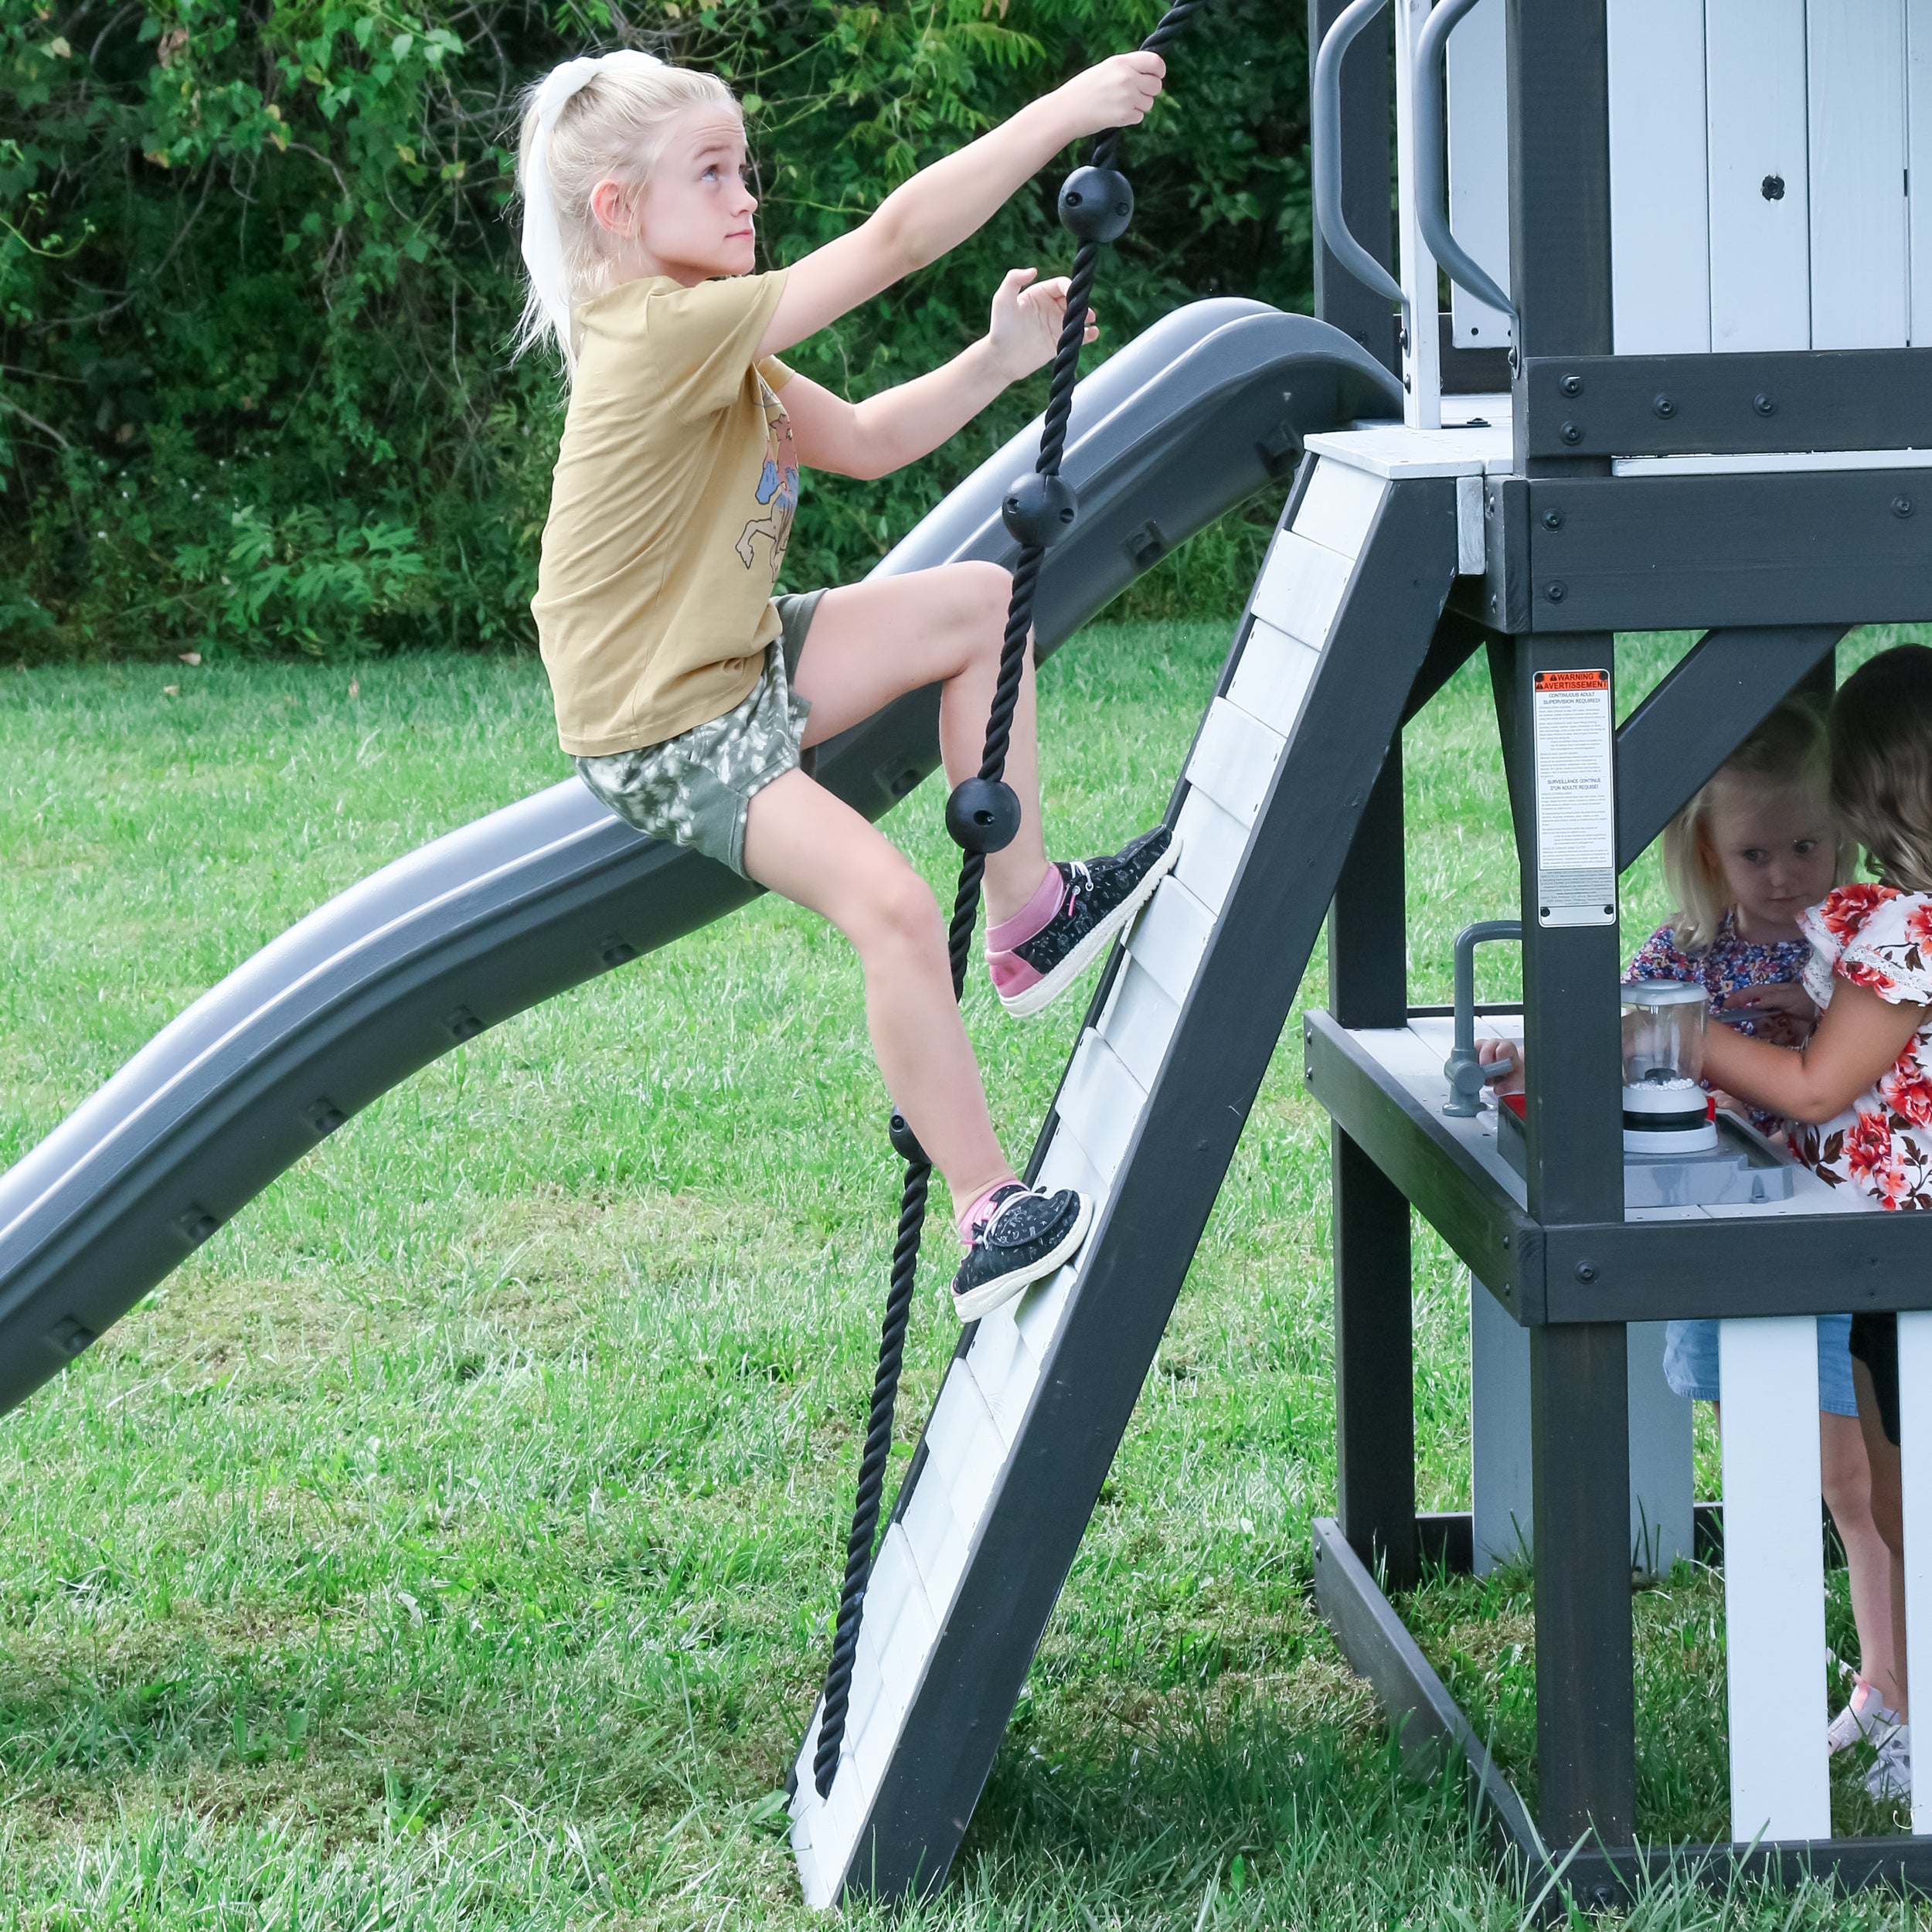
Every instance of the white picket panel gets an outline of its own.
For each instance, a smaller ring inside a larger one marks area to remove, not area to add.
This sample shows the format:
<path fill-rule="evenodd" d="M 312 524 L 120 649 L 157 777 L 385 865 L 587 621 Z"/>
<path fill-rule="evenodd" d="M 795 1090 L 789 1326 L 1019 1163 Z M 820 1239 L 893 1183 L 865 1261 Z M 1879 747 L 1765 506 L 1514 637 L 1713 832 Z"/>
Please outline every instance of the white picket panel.
<path fill-rule="evenodd" d="M 1451 32 L 1447 45 L 1447 155 L 1451 227 L 1454 237 L 1505 294 L 1510 291 L 1509 198 L 1509 135 L 1504 0 L 1481 0 Z M 1452 339 L 1458 348 L 1501 348 L 1513 339 L 1509 317 L 1469 294 L 1458 284 L 1451 284 Z"/>
<path fill-rule="evenodd" d="M 1830 1835 L 1822 1546 L 1818 1530 L 1821 1484 L 1816 1320 L 1800 1317 L 1723 1320 L 1719 1326 L 1728 1705 L 1733 1838 L 1818 1838 Z"/>
<path fill-rule="evenodd" d="M 1711 348 L 1710 198 L 1707 155 L 1704 0 L 1609 0 L 1607 12 L 1613 325 L 1614 350 L 1618 354 L 1703 353 Z"/>
<path fill-rule="evenodd" d="M 1810 192 L 1811 347 L 1822 350 L 1903 346 L 1908 342 L 1908 240 L 1905 106 L 1906 33 L 1904 0 L 1814 0 L 1808 11 L 1808 110 Z"/>
<path fill-rule="evenodd" d="M 1905 1649 L 1907 1660 L 1932 1658 L 1932 1412 L 1928 1411 L 1926 1393 L 1932 1389 L 1932 1311 L 1907 1311 L 1897 1316 L 1906 1611 Z M 1923 1746 L 1913 1750 L 1910 1829 L 1917 1835 L 1932 1832 L 1932 1765 Z M 1932 1735 L 1932 1711 L 1916 1716 L 1913 1730 L 1921 1735 Z M 1932 1679 L 1932 1670 L 1921 1666 L 1921 1676 L 1913 1679 L 1914 1690 L 1922 1679 Z"/>
<path fill-rule="evenodd" d="M 1709 175 L 1710 347 L 1716 351 L 1804 349 L 1811 345 L 1805 0 L 1706 0 L 1706 125 Z"/>
<path fill-rule="evenodd" d="M 1910 342 L 1914 346 L 1932 346 L 1932 0 L 1907 0 L 1907 114 L 1910 179 L 1918 189 L 1908 196 L 1910 282 Z"/>
<path fill-rule="evenodd" d="M 1042 1364 L 1020 1337 L 1011 1304 L 981 1318 L 965 1359 L 1005 1448 L 1011 1448 L 1038 1381 Z"/>
<path fill-rule="evenodd" d="M 1290 526 L 1300 536 L 1351 560 L 1359 554 L 1386 492 L 1383 480 L 1348 464 L 1318 460 Z"/>

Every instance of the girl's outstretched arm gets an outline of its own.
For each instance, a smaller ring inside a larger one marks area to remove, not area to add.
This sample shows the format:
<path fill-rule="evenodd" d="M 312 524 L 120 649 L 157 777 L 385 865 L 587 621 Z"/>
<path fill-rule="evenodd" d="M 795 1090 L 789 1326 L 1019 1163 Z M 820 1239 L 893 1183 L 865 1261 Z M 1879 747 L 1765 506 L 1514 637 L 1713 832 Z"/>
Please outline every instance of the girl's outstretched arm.
<path fill-rule="evenodd" d="M 1712 1028 L 1705 1043 L 1704 1072 L 1709 1082 L 1763 1109 L 1803 1123 L 1823 1123 L 1840 1113 L 1891 1067 L 1927 1015 L 1924 1004 L 1888 1002 L 1875 992 L 1840 978 L 1835 981 L 1829 1003 L 1807 1044 L 1795 1050 L 1736 1034 L 1726 1026 Z"/>
<path fill-rule="evenodd" d="M 1110 128 L 1134 126 L 1141 121 L 1161 91 L 1165 64 L 1157 54 L 1137 52 L 1113 57 L 1082 73 L 969 145 L 923 170 L 894 190 L 862 226 L 809 254 L 787 271 L 784 289 L 757 352 L 760 355 L 780 353 L 952 249 L 980 228 L 1019 189 L 1068 144 Z"/>
<path fill-rule="evenodd" d="M 798 457 L 804 467 L 861 478 L 879 477 L 917 461 L 951 437 L 1007 386 L 1044 365 L 1054 354 L 1065 311 L 1066 278 L 1035 283 L 1036 269 L 1009 270 L 994 298 L 988 334 L 943 367 L 855 404 L 798 376 L 784 388 L 784 406 L 791 421 Z M 1090 310 L 1086 341 L 1097 335 Z"/>

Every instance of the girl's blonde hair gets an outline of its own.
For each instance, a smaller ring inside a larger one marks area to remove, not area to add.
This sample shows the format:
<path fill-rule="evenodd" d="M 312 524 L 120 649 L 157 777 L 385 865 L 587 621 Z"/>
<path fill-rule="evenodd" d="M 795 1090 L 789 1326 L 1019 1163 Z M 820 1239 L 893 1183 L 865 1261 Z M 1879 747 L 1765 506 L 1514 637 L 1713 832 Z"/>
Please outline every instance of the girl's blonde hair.
<path fill-rule="evenodd" d="M 1911 893 L 1932 893 L 1932 648 L 1903 645 L 1876 655 L 1848 679 L 1833 704 L 1828 723 L 1832 804 L 1848 831 L 1865 849 L 1870 867 L 1883 882 Z"/>
<path fill-rule="evenodd" d="M 739 113 L 738 103 L 726 83 L 713 73 L 673 66 L 640 50 L 621 50 L 564 63 L 525 92 L 517 175 L 524 207 L 522 249 L 527 273 L 526 298 L 512 352 L 517 356 L 553 339 L 569 369 L 575 362 L 570 320 L 573 307 L 614 287 L 621 241 L 601 227 L 590 209 L 597 185 L 609 179 L 633 191 L 647 182 L 670 120 L 684 109 L 703 104 Z"/>
<path fill-rule="evenodd" d="M 1664 876 L 1678 907 L 1673 922 L 1675 944 L 1684 952 L 1701 953 L 1716 938 L 1729 906 L 1729 893 L 1710 838 L 1709 821 L 1721 784 L 1740 777 L 1768 782 L 1794 782 L 1810 786 L 1821 801 L 1831 798 L 1825 722 L 1816 707 L 1801 699 L 1787 699 L 1780 703 L 1669 822 L 1662 837 Z M 1839 834 L 1833 884 L 1845 883 L 1852 876 L 1856 857 L 1855 842 Z"/>

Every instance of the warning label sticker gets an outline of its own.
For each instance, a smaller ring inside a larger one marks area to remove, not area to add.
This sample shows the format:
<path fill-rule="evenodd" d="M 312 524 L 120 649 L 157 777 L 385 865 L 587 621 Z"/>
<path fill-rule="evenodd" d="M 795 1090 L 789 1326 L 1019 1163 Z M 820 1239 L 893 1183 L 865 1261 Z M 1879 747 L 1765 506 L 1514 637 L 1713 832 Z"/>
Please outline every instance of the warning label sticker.
<path fill-rule="evenodd" d="M 1536 672 L 1532 699 L 1536 800 L 1538 833 L 1537 879 L 1539 923 L 1544 927 L 1613 924 L 1617 918 L 1614 736 L 1610 676 L 1604 669 Z"/>

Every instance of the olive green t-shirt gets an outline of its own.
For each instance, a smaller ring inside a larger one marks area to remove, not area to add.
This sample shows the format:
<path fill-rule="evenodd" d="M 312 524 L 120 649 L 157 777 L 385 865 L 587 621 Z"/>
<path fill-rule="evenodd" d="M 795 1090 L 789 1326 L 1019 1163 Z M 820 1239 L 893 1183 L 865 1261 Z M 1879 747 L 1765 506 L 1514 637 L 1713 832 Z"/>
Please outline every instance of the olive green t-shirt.
<path fill-rule="evenodd" d="M 783 271 L 682 286 L 667 277 L 632 281 L 578 307 L 573 318 L 580 345 L 532 605 L 565 752 L 594 757 L 651 746 L 725 714 L 750 693 L 780 622 L 770 600 L 798 502 L 798 468 L 790 422 L 777 397 L 791 372 L 774 359 L 755 358 L 785 281 Z"/>

